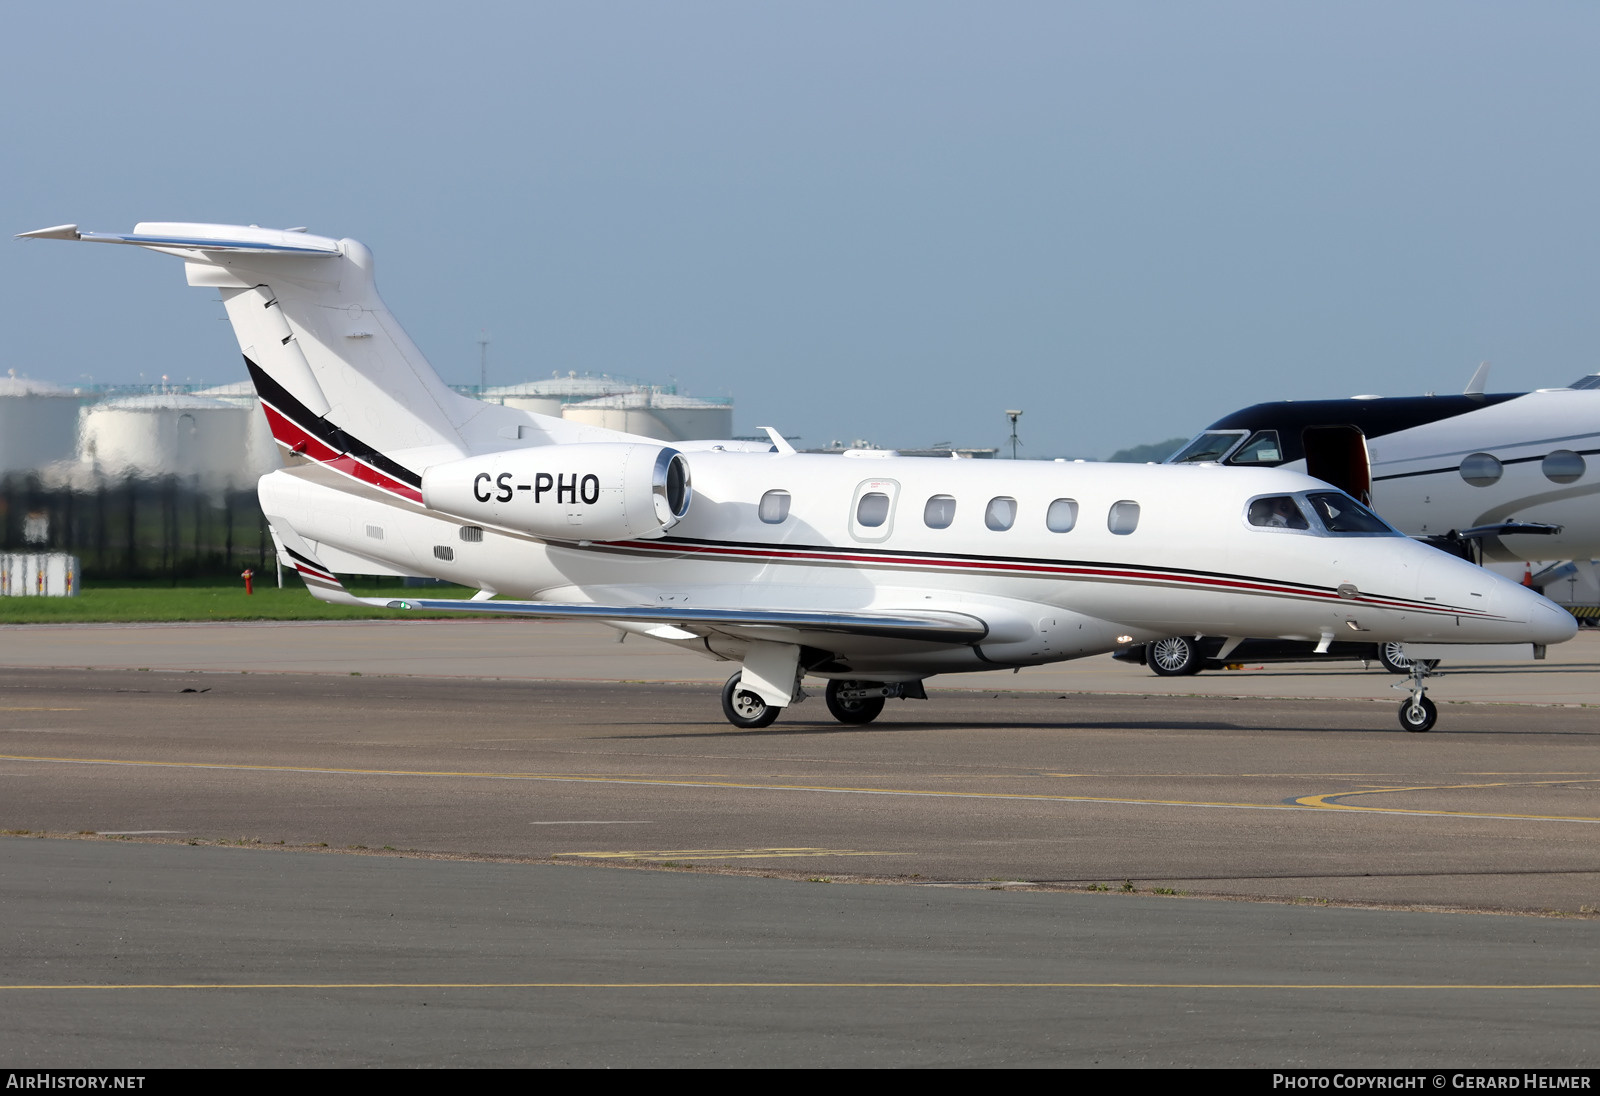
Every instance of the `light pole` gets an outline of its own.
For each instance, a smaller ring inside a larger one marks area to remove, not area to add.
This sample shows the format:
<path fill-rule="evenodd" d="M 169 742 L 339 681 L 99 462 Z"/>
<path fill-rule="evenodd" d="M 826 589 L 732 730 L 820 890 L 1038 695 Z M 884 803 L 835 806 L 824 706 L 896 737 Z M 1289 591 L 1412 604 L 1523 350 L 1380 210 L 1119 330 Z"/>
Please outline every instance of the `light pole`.
<path fill-rule="evenodd" d="M 1018 459 L 1018 453 L 1019 441 L 1017 432 L 1018 420 L 1024 411 L 1018 410 L 1008 410 L 1004 413 L 1009 419 L 1011 430 L 1010 434 L 1011 456 L 1013 460 Z"/>

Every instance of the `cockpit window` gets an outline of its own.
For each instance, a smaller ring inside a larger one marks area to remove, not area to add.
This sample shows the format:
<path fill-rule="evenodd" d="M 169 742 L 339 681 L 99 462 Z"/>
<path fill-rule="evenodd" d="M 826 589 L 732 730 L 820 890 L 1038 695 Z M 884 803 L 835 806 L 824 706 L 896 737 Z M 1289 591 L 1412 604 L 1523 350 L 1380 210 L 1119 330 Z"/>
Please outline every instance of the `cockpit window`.
<path fill-rule="evenodd" d="M 1339 492 L 1320 492 L 1305 496 L 1316 516 L 1328 532 L 1336 534 L 1373 534 L 1400 535 L 1369 510 L 1349 496 Z"/>
<path fill-rule="evenodd" d="M 1214 432 L 1208 431 L 1198 436 L 1176 455 L 1168 459 L 1167 463 L 1194 463 L 1219 461 L 1244 435 L 1243 431 Z"/>
<path fill-rule="evenodd" d="M 1292 496 L 1276 496 L 1256 500 L 1250 504 L 1248 515 L 1249 524 L 1256 527 L 1307 530 L 1310 525 Z"/>
<path fill-rule="evenodd" d="M 1264 430 L 1256 433 L 1235 453 L 1228 460 L 1228 464 L 1259 464 L 1274 465 L 1283 462 L 1283 454 L 1277 431 L 1273 430 Z"/>

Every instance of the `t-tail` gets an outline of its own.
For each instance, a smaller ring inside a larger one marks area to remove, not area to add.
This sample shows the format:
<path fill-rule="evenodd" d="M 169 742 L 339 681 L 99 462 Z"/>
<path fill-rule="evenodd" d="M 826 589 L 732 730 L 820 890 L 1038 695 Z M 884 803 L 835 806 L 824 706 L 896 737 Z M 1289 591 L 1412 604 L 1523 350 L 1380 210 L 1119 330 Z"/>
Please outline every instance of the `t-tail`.
<path fill-rule="evenodd" d="M 421 502 L 421 471 L 430 466 L 502 449 L 556 443 L 631 440 L 630 436 L 486 403 L 459 394 L 446 386 L 383 303 L 376 290 L 371 250 L 356 240 L 314 236 L 299 230 L 191 223 L 144 222 L 127 234 L 86 232 L 71 224 L 19 234 L 24 238 L 64 239 L 138 246 L 183 258 L 188 284 L 219 291 L 274 437 L 289 461 L 313 460 L 393 495 Z"/>

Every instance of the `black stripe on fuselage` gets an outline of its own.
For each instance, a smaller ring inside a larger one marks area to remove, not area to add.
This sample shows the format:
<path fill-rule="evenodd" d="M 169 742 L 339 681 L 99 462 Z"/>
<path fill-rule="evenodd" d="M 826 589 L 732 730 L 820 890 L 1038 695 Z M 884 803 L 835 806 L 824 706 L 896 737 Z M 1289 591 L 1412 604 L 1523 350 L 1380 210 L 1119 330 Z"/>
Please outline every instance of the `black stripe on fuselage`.
<path fill-rule="evenodd" d="M 1373 476 L 1374 483 L 1392 480 L 1458 472 L 1460 467 L 1459 463 L 1451 465 L 1419 471 Z M 1505 459 L 1497 458 L 1502 466 L 1528 463 L 1545 460 L 1549 454 L 1540 454 L 1531 456 Z M 1572 451 L 1581 456 L 1600 455 L 1600 448 Z"/>
<path fill-rule="evenodd" d="M 297 399 L 246 355 L 244 360 L 259 398 L 268 403 L 306 432 L 337 452 L 351 456 L 396 479 L 418 489 L 422 486 L 420 475 L 394 461 L 379 451 L 325 419 L 314 415 Z"/>

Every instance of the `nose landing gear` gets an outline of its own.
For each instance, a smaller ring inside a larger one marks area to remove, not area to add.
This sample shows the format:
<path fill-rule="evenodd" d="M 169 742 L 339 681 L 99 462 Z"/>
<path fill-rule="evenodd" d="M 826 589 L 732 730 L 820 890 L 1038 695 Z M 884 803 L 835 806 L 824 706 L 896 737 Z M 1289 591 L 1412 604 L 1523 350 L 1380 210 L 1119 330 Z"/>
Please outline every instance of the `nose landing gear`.
<path fill-rule="evenodd" d="M 1415 733 L 1427 732 L 1435 725 L 1437 718 L 1437 707 L 1426 695 L 1425 678 L 1441 675 L 1434 668 L 1438 662 L 1426 660 L 1413 660 L 1410 665 L 1410 682 L 1396 683 L 1393 687 L 1397 689 L 1408 690 L 1410 694 L 1402 703 L 1399 710 L 1399 719 L 1402 729 Z"/>

